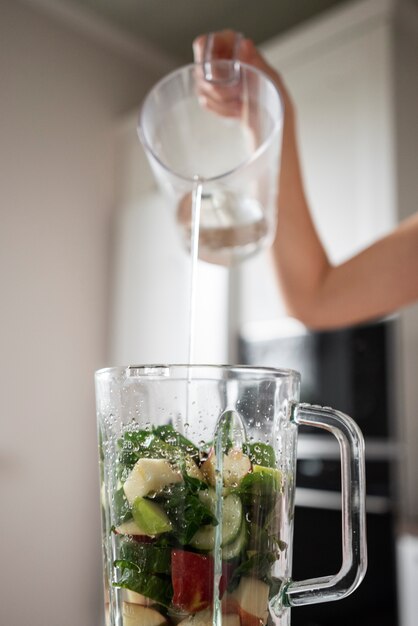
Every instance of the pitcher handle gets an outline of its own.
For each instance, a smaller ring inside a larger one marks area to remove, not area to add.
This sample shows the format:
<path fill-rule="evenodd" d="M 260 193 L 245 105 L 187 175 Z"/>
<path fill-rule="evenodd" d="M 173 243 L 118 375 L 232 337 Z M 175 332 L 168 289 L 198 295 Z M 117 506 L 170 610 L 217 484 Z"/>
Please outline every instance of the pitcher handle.
<path fill-rule="evenodd" d="M 216 33 L 209 33 L 206 38 L 203 56 L 203 68 L 205 80 L 214 84 L 220 84 L 236 82 L 239 80 L 240 74 L 240 63 L 238 59 L 238 54 L 243 35 L 237 31 L 234 35 L 234 42 L 231 60 L 233 64 L 228 64 L 223 68 L 218 67 L 216 73 L 216 78 L 214 75 L 212 69 L 212 61 L 214 60 L 212 57 L 214 40 Z"/>
<path fill-rule="evenodd" d="M 331 432 L 337 439 L 339 443 L 341 459 L 342 523 L 342 540 L 343 556 L 341 570 L 335 575 L 326 576 L 299 581 L 291 580 L 284 584 L 279 595 L 272 599 L 272 608 L 293 607 L 341 599 L 351 593 L 359 585 L 365 574 L 367 567 L 366 529 L 365 510 L 365 484 L 364 441 L 361 431 L 353 420 L 343 413 L 333 409 L 304 404 L 294 406 L 293 421 L 297 424 L 302 424 L 317 427 Z"/>

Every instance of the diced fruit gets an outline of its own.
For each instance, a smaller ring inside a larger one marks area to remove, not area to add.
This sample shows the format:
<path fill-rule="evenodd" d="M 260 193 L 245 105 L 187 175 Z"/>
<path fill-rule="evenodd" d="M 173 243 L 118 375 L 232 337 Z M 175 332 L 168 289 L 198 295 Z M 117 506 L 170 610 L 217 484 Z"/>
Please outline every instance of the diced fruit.
<path fill-rule="evenodd" d="M 211 610 L 207 609 L 191 616 L 190 616 L 179 623 L 178 626 L 213 626 L 213 620 Z M 240 626 L 240 619 L 238 615 L 230 614 L 224 614 L 222 617 L 222 626 Z"/>
<path fill-rule="evenodd" d="M 188 617 L 180 622 L 177 626 L 212 626 L 213 624 L 212 618 L 212 614 L 210 610 L 206 609 Z"/>
<path fill-rule="evenodd" d="M 123 486 L 123 490 L 130 505 L 132 505 L 134 501 L 137 497 L 143 497 L 152 492 L 158 492 L 168 485 L 180 482 L 182 481 L 181 471 L 173 468 L 167 460 L 163 459 L 158 459 L 140 458 L 131 471 Z"/>
<path fill-rule="evenodd" d="M 236 539 L 241 529 L 243 514 L 242 503 L 240 498 L 235 494 L 229 494 L 223 501 L 222 528 L 222 545 L 224 546 L 230 543 Z M 205 525 L 198 529 L 190 543 L 194 548 L 207 551 L 213 549 L 215 541 L 215 537 L 216 527 L 209 525 Z"/>
<path fill-rule="evenodd" d="M 136 604 L 149 607 L 153 604 L 153 601 L 145 596 L 128 589 L 123 589 L 123 599 L 128 603 L 132 604 Z"/>
<path fill-rule="evenodd" d="M 241 626 L 241 624 L 239 616 L 235 614 L 224 614 L 222 617 L 222 626 Z"/>
<path fill-rule="evenodd" d="M 190 612 L 195 612 L 200 611 L 208 607 L 212 601 L 213 595 L 213 561 L 211 557 L 197 554 L 181 550 L 172 550 L 172 563 L 173 605 L 178 608 Z"/>
<path fill-rule="evenodd" d="M 138 536 L 148 536 L 144 529 L 137 524 L 133 519 L 128 521 L 121 524 L 115 528 L 116 533 L 125 535 Z"/>
<path fill-rule="evenodd" d="M 201 611 L 210 606 L 213 600 L 213 584 L 214 564 L 213 557 L 182 550 L 172 550 L 171 569 L 173 592 L 173 605 L 178 609 L 188 612 L 193 613 Z M 227 564 L 223 564 L 219 590 L 221 598 L 224 593 L 229 580 L 232 575 L 233 568 Z"/>
<path fill-rule="evenodd" d="M 222 602 L 222 610 L 226 613 L 236 613 L 240 616 L 241 626 L 263 626 L 267 623 L 268 615 L 269 585 L 255 578 L 242 577 L 238 586 L 231 594 L 227 594 Z"/>
<path fill-rule="evenodd" d="M 244 476 L 251 471 L 251 463 L 249 457 L 240 450 L 233 449 L 223 456 L 223 484 L 227 487 L 235 487 L 239 485 Z M 215 486 L 216 482 L 216 456 L 212 448 L 208 457 L 204 462 L 201 467 L 202 472 L 206 480 L 211 486 Z"/>
<path fill-rule="evenodd" d="M 164 626 L 167 622 L 164 616 L 160 614 L 157 610 L 137 604 L 132 604 L 125 602 L 122 603 L 123 626 Z"/>
<path fill-rule="evenodd" d="M 214 449 L 212 448 L 209 453 L 208 457 L 202 464 L 200 468 L 205 479 L 208 484 L 214 487 L 216 483 L 216 459 Z"/>
<path fill-rule="evenodd" d="M 137 497 L 133 503 L 132 512 L 135 521 L 141 529 L 143 529 L 147 535 L 155 535 L 171 531 L 172 529 L 172 525 L 164 510 L 156 503 L 141 497 Z"/>
<path fill-rule="evenodd" d="M 245 475 L 249 473 L 251 469 L 251 463 L 249 457 L 240 450 L 232 449 L 223 457 L 223 480 L 225 486 L 234 487 L 238 486 Z"/>
<path fill-rule="evenodd" d="M 193 478 L 195 478 L 203 482 L 204 478 L 204 477 L 202 472 L 195 462 L 191 457 L 186 457 L 185 460 L 185 468 L 187 475 Z"/>

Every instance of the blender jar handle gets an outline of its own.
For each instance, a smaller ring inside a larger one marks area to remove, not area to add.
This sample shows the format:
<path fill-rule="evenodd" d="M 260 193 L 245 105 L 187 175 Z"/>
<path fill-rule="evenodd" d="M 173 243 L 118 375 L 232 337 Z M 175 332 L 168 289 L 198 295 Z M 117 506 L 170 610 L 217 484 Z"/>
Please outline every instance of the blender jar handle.
<path fill-rule="evenodd" d="M 216 78 L 214 75 L 212 68 L 212 61 L 217 60 L 212 57 L 215 33 L 209 33 L 206 38 L 203 55 L 203 70 L 205 80 L 214 84 L 223 84 L 237 82 L 240 76 L 240 61 L 237 59 L 240 45 L 243 38 L 242 34 L 237 31 L 234 35 L 234 40 L 232 54 L 231 58 L 232 64 L 229 63 L 222 68 L 218 67 L 216 71 Z"/>
<path fill-rule="evenodd" d="M 341 459 L 342 523 L 342 539 L 343 557 L 341 569 L 336 575 L 327 576 L 298 581 L 289 581 L 283 586 L 280 596 L 273 599 L 273 608 L 277 602 L 283 607 L 292 607 L 341 599 L 353 591 L 361 583 L 367 568 L 366 526 L 365 517 L 365 486 L 364 441 L 361 431 L 350 417 L 334 409 L 304 404 L 294 406 L 293 422 L 316 427 L 330 431 L 337 439 L 339 443 Z"/>

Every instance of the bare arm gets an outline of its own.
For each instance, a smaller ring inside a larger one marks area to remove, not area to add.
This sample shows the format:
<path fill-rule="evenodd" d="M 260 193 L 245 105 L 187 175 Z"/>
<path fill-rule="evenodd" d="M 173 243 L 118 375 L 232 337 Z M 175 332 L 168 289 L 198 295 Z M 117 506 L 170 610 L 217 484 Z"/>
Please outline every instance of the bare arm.
<path fill-rule="evenodd" d="M 277 72 L 267 64 L 250 40 L 246 39 L 241 44 L 239 54 L 241 60 L 260 69 L 269 75 L 280 91 L 284 100 L 285 115 L 278 204 L 278 221 L 276 235 L 272 250 L 274 262 L 282 292 L 288 312 L 312 328 L 330 328 L 357 323 L 388 314 L 418 299 L 418 214 L 405 221 L 393 232 L 341 265 L 335 266 L 330 264 L 323 246 L 316 232 L 305 196 L 298 151 L 294 107 L 286 88 Z M 218 56 L 228 56 L 233 38 L 233 31 L 224 31 L 218 34 Z M 200 59 L 205 38 L 201 37 L 196 40 L 194 47 L 196 57 Z"/>
<path fill-rule="evenodd" d="M 418 213 L 402 223 L 393 232 L 342 264 L 335 266 L 331 265 L 314 227 L 305 196 L 297 146 L 294 109 L 280 77 L 276 74 L 275 82 L 284 96 L 286 109 L 278 207 L 278 224 L 273 249 L 273 259 L 288 312 L 312 328 L 330 328 L 357 323 L 388 314 L 418 299 Z"/>

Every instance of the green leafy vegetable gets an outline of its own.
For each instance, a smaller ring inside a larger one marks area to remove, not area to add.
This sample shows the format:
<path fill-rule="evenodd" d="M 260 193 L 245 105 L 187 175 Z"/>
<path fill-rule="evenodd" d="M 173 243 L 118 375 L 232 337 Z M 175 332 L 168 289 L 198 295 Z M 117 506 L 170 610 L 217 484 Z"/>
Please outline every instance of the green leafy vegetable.
<path fill-rule="evenodd" d="M 162 494 L 162 505 L 168 516 L 172 524 L 173 528 L 172 532 L 181 544 L 185 545 L 189 543 L 199 528 L 205 525 L 217 525 L 216 517 L 212 513 L 201 501 L 198 495 L 199 491 L 203 489 L 207 489 L 207 485 L 201 481 L 184 474 L 184 482 L 171 486 L 167 492 Z"/>
<path fill-rule="evenodd" d="M 130 540 L 121 541 L 120 552 L 120 559 L 129 563 L 137 567 L 140 572 L 144 573 L 163 574 L 170 575 L 171 552 L 171 548 L 165 547 L 159 547 L 152 544 L 143 544 Z"/>
<path fill-rule="evenodd" d="M 275 555 L 269 552 L 257 553 L 250 556 L 245 560 L 235 569 L 228 585 L 228 591 L 233 591 L 239 583 L 240 579 L 244 576 L 250 576 L 255 577 L 269 584 L 271 579 L 271 565 L 276 561 Z"/>
<path fill-rule="evenodd" d="M 164 441 L 164 442 L 177 448 L 180 447 L 183 451 L 185 453 L 195 460 L 199 460 L 199 451 L 197 447 L 185 437 L 176 431 L 172 425 L 168 423 L 168 425 L 161 426 L 153 428 L 153 433 Z"/>
<path fill-rule="evenodd" d="M 276 468 L 276 459 L 274 449 L 270 445 L 263 443 L 254 443 L 250 444 L 244 444 L 243 451 L 250 457 L 251 463 L 265 467 L 272 468 Z"/>
<path fill-rule="evenodd" d="M 267 472 L 253 472 L 247 474 L 242 480 L 237 491 L 245 505 L 255 507 L 253 506 L 263 507 L 264 513 L 268 513 L 274 505 L 279 485 L 277 478 L 274 474 Z"/>
<path fill-rule="evenodd" d="M 130 520 L 133 516 L 128 502 L 122 487 L 115 492 L 114 497 L 114 504 L 115 520 L 116 526 L 118 526 L 125 522 Z"/>
<path fill-rule="evenodd" d="M 139 431 L 129 431 L 124 433 L 123 437 L 119 440 L 118 444 L 121 449 L 120 460 L 121 464 L 131 469 L 140 458 L 163 458 L 173 462 L 181 456 L 181 450 L 173 445 L 167 443 L 154 432 L 141 430 Z"/>
<path fill-rule="evenodd" d="M 170 578 L 156 575 L 152 575 L 148 573 L 141 573 L 138 568 L 134 567 L 132 563 L 122 560 L 115 561 L 115 566 L 122 570 L 122 576 L 112 584 L 116 587 L 129 589 L 135 592 L 145 596 L 164 606 L 169 607 L 171 603 L 173 592 L 172 586 Z"/>

